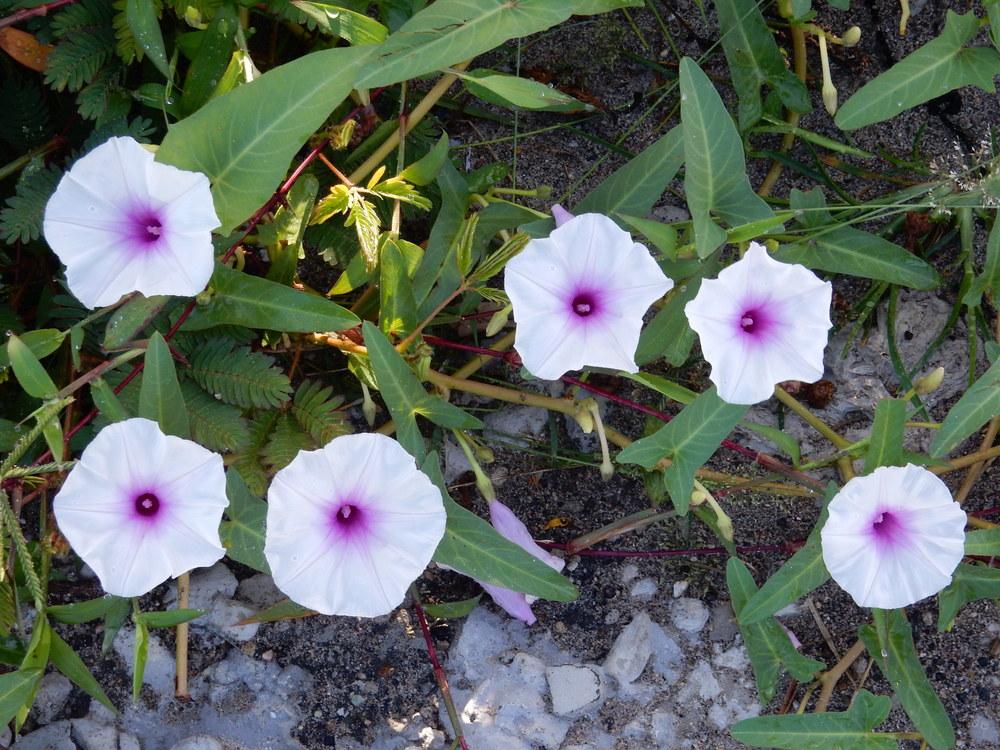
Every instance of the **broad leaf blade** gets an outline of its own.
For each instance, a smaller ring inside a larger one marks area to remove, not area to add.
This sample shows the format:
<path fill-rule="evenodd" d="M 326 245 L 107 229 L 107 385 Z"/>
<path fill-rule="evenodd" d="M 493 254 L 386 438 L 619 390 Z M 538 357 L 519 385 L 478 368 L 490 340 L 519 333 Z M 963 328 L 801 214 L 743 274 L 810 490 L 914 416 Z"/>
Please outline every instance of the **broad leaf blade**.
<path fill-rule="evenodd" d="M 800 263 L 808 268 L 878 280 L 922 290 L 935 289 L 941 282 L 935 269 L 917 256 L 898 245 L 873 234 L 849 227 L 841 227 L 830 230 L 824 229 L 811 237 L 800 242 L 782 245 L 774 257 L 778 260 L 789 263 Z"/>
<path fill-rule="evenodd" d="M 718 397 L 714 387 L 700 395 L 678 415 L 652 435 L 635 442 L 620 452 L 617 459 L 620 463 L 636 463 L 651 471 L 663 458 L 669 458 L 672 462 L 665 470 L 665 481 L 675 507 L 681 515 L 687 513 L 695 473 L 714 453 L 747 411 L 748 406 L 728 404 Z"/>
<path fill-rule="evenodd" d="M 873 733 L 873 729 L 887 719 L 892 701 L 886 696 L 876 696 L 862 689 L 846 712 L 756 717 L 739 722 L 731 728 L 731 734 L 736 740 L 752 747 L 788 750 L 897 750 L 898 742 L 894 735 Z"/>
<path fill-rule="evenodd" d="M 171 126 L 157 153 L 157 160 L 185 169 L 205 173 L 211 181 L 214 204 L 222 226 L 219 232 L 227 234 L 268 200 L 283 178 L 294 155 L 354 87 L 356 73 L 367 60 L 373 46 L 339 48 L 316 52 L 271 70 L 255 80 L 211 101 L 192 115 Z"/>
<path fill-rule="evenodd" d="M 1000 599 L 1000 570 L 982 565 L 973 565 L 962 563 L 955 569 L 952 581 L 939 595 L 939 613 L 938 628 L 943 631 L 949 628 L 960 609 L 970 602 L 985 598 Z"/>
<path fill-rule="evenodd" d="M 744 639 L 757 684 L 761 702 L 765 706 L 774 697 L 780 666 L 784 663 L 795 679 L 803 682 L 812 679 L 815 674 L 824 668 L 824 664 L 801 654 L 796 650 L 788 635 L 777 621 L 772 618 L 749 624 L 739 623 L 739 629 Z M 744 563 L 737 558 L 729 558 L 726 577 L 734 612 L 738 617 L 745 605 L 758 589 L 749 570 Z"/>
<path fill-rule="evenodd" d="M 892 686 L 905 711 L 933 750 L 949 750 L 954 747 L 956 738 L 946 711 L 923 671 L 913 639 L 912 630 L 903 610 L 875 610 L 875 618 L 885 618 L 886 642 L 881 642 L 875 628 L 871 626 L 861 628 L 860 634 L 870 654 Z"/>
<path fill-rule="evenodd" d="M 753 0 L 713 0 L 718 13 L 722 44 L 739 101 L 738 115 L 740 130 L 744 131 L 758 121 L 763 113 L 761 88 L 765 83 L 774 88 L 784 105 L 795 112 L 807 112 L 810 108 L 808 92 L 804 85 L 787 67 L 771 31 L 767 26 L 759 7 Z"/>
<path fill-rule="evenodd" d="M 14 672 L 0 676 L 0 722 L 7 725 L 34 695 L 42 676 L 43 668 L 30 668 L 28 669 L 20 669 Z"/>
<path fill-rule="evenodd" d="M 741 613 L 739 619 L 742 624 L 751 624 L 769 617 L 826 582 L 830 577 L 823 560 L 820 532 L 829 514 L 825 505 L 816 525 L 803 546 L 773 575 L 764 584 L 751 598 Z M 836 486 L 831 486 L 827 491 L 827 502 L 836 493 Z"/>
<path fill-rule="evenodd" d="M 679 126 L 674 128 L 606 178 L 574 206 L 575 213 L 597 212 L 612 216 L 617 213 L 641 217 L 648 214 L 673 179 L 684 162 L 684 146 L 683 129 Z"/>
<path fill-rule="evenodd" d="M 140 389 L 138 415 L 157 422 L 164 433 L 184 438 L 190 437 L 190 427 L 182 393 L 178 381 L 171 353 L 163 337 L 159 332 L 155 332 L 150 339 L 145 359 L 142 384 Z"/>
<path fill-rule="evenodd" d="M 1000 54 L 994 49 L 982 47 L 966 48 L 966 44 L 980 32 L 979 19 L 972 12 L 960 16 L 949 9 L 944 28 L 940 36 L 932 40 L 859 89 L 840 108 L 835 117 L 836 124 L 843 130 L 851 130 L 889 119 L 911 108 L 966 85 L 974 85 L 988 92 L 995 92 L 993 79 L 1000 71 Z"/>
<path fill-rule="evenodd" d="M 769 206 L 751 188 L 746 173 L 744 152 L 740 136 L 720 96 L 709 79 L 691 58 L 683 58 L 680 67 L 681 111 L 684 137 L 685 191 L 694 227 L 696 249 L 699 257 L 706 258 L 727 240 L 727 234 L 715 221 L 715 215 L 732 227 L 772 218 Z"/>
<path fill-rule="evenodd" d="M 51 634 L 51 641 L 49 657 L 52 664 L 64 675 L 93 698 L 101 703 L 113 712 L 117 714 L 117 709 L 79 655 L 53 630 Z"/>
<path fill-rule="evenodd" d="M 379 329 L 369 322 L 363 324 L 364 338 L 380 392 L 395 422 L 400 443 L 420 462 L 424 456 L 423 440 L 416 422 L 418 414 L 443 427 L 462 429 L 482 429 L 482 422 L 456 406 L 426 392 L 419 380 L 406 362 Z"/>
<path fill-rule="evenodd" d="M 1000 414 L 1000 360 L 998 360 L 965 392 L 956 404 L 952 407 L 934 438 L 929 452 L 932 457 L 942 457 L 995 416 Z"/>
<path fill-rule="evenodd" d="M 903 440 L 906 418 L 906 402 L 900 399 L 882 399 L 876 406 L 875 418 L 870 437 L 870 445 L 865 457 L 864 473 L 869 473 L 882 466 L 901 466 L 905 464 L 903 452 Z"/>
<path fill-rule="evenodd" d="M 291 332 L 338 331 L 354 327 L 360 322 L 355 315 L 339 305 L 322 297 L 305 293 L 278 283 L 237 271 L 218 263 L 210 283 L 212 294 L 210 301 L 198 306 L 182 327 L 183 331 L 196 331 L 226 324 Z"/>
<path fill-rule="evenodd" d="M 263 573 L 271 573 L 264 554 L 265 530 L 267 507 L 265 502 L 251 493 L 241 475 L 236 470 L 228 470 L 226 477 L 226 487 L 229 504 L 226 510 L 227 520 L 223 521 L 220 527 L 220 539 L 227 552 L 228 557 Z"/>
<path fill-rule="evenodd" d="M 130 342 L 139 336 L 142 332 L 164 308 L 171 301 L 171 297 L 160 295 L 148 297 L 137 294 L 114 312 L 108 322 L 105 332 L 103 347 L 107 350 L 114 350 L 123 348 Z"/>

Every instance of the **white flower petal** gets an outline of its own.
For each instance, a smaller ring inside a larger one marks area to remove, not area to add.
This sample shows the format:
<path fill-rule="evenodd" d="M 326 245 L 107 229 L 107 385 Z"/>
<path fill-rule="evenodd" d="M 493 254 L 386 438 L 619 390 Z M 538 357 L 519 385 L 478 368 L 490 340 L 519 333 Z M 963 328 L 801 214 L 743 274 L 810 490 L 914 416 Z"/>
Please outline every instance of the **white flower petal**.
<path fill-rule="evenodd" d="M 505 288 L 511 300 L 516 327 L 515 346 L 526 368 L 539 378 L 556 379 L 569 371 L 591 366 L 636 372 L 634 357 L 646 309 L 673 286 L 644 246 L 633 242 L 630 235 L 605 216 L 598 214 L 582 214 L 562 222 L 546 239 L 530 241 L 524 250 L 508 262 L 505 272 Z M 576 302 L 587 312 L 573 312 Z"/>
<path fill-rule="evenodd" d="M 445 514 L 441 493 L 396 441 L 376 433 L 339 436 L 318 451 L 300 452 L 290 464 L 276 474 L 269 491 L 265 553 L 277 586 L 294 601 L 322 613 L 372 617 L 388 613 L 402 601 L 409 585 L 423 572 L 444 533 Z M 353 521 L 338 528 L 336 517 L 346 506 Z"/>
<path fill-rule="evenodd" d="M 112 304 L 125 294 L 138 291 L 146 295 L 165 294 L 192 296 L 205 289 L 215 263 L 210 231 L 219 225 L 213 206 L 209 182 L 205 176 L 154 162 L 152 154 L 131 138 L 112 138 L 77 161 L 61 180 L 46 207 L 43 225 L 46 240 L 67 268 L 66 275 L 71 292 L 89 308 Z"/>
<path fill-rule="evenodd" d="M 80 557 L 94 570 L 106 591 L 119 596 L 141 596 L 167 579 L 191 569 L 213 564 L 225 554 L 217 531 L 228 500 L 225 490 L 225 476 L 221 457 L 188 440 L 164 435 L 153 421 L 137 418 L 111 424 L 98 433 L 84 451 L 52 503 L 59 528 Z M 138 499 L 144 493 L 154 493 L 159 504 L 154 513 L 143 518 L 136 511 Z"/>
<path fill-rule="evenodd" d="M 703 355 L 712 367 L 710 379 L 717 386 L 720 397 L 729 403 L 750 404 L 765 400 L 772 394 L 774 385 L 786 380 L 815 381 L 822 377 L 824 352 L 831 323 L 829 313 L 833 285 L 821 280 L 803 266 L 778 262 L 770 257 L 762 245 L 752 243 L 743 258 L 720 272 L 717 279 L 703 281 L 697 295 L 684 308 L 691 326 L 699 336 Z"/>
<path fill-rule="evenodd" d="M 904 467 L 880 467 L 868 476 L 852 478 L 830 502 L 828 519 L 821 531 L 823 558 L 832 578 L 862 606 L 890 609 L 906 606 L 938 592 L 950 583 L 954 571 L 964 554 L 966 515 L 953 500 L 947 486 L 936 476 L 922 467 L 908 465 Z M 885 516 L 891 516 L 898 530 L 881 538 L 874 529 Z"/>

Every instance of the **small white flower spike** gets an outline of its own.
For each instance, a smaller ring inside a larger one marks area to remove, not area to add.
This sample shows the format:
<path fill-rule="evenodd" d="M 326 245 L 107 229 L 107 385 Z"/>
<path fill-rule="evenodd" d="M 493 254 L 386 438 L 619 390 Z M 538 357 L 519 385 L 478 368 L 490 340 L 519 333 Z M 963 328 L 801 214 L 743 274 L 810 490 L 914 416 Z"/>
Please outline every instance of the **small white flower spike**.
<path fill-rule="evenodd" d="M 95 571 L 105 591 L 121 597 L 142 596 L 166 580 L 198 567 L 210 566 L 223 557 L 225 551 L 219 540 L 219 524 L 228 502 L 222 457 L 189 440 L 163 434 L 155 422 L 138 417 L 105 426 L 89 443 L 52 503 L 58 526 L 78 555 Z"/>
<path fill-rule="evenodd" d="M 953 572 L 963 557 L 964 549 L 966 516 L 942 480 L 922 467 L 908 465 L 904 467 L 880 467 L 867 476 L 851 479 L 830 502 L 828 519 L 821 532 L 823 559 L 832 577 L 860 606 L 887 609 L 904 607 L 940 591 L 951 582 Z"/>
<path fill-rule="evenodd" d="M 214 270 L 214 256 L 210 231 L 220 225 L 214 208 L 207 176 L 155 162 L 153 154 L 132 138 L 115 136 L 81 158 L 65 173 L 46 207 L 43 226 L 45 238 L 65 266 L 70 291 L 89 309 L 110 305 L 129 292 L 138 291 L 147 296 L 156 295 L 194 296 L 204 290 Z"/>
<path fill-rule="evenodd" d="M 832 286 L 801 265 L 782 263 L 771 258 L 762 244 L 752 243 L 743 258 L 721 271 L 717 279 L 703 281 L 697 295 L 684 308 L 692 329 L 699 335 L 703 356 L 712 366 L 710 377 L 723 401 L 735 404 L 754 404 L 768 399 L 777 384 L 786 380 L 817 381 L 823 375 L 823 354 L 831 325 L 830 314 Z"/>
<path fill-rule="evenodd" d="M 440 490 L 418 469 L 413 458 L 394 440 L 374 432 L 337 437 L 320 450 L 299 452 L 295 459 L 276 474 L 269 489 L 265 552 L 276 586 L 295 602 L 324 614 L 372 617 L 388 614 L 401 603 L 409 586 L 425 569 L 444 534 L 446 515 Z"/>
<path fill-rule="evenodd" d="M 646 310 L 674 286 L 646 249 L 606 216 L 590 213 L 566 219 L 556 212 L 558 227 L 545 239 L 530 240 L 524 250 L 506 263 L 505 289 L 511 301 L 516 325 L 515 347 L 525 367 L 538 378 L 556 380 L 568 371 L 590 366 L 637 372 L 634 357 Z"/>
<path fill-rule="evenodd" d="M 534 541 L 526 526 L 517 517 L 510 508 L 498 501 L 492 501 L 489 505 L 492 524 L 500 534 L 555 570 L 562 571 L 565 561 L 540 547 Z M 530 606 L 538 598 L 529 595 L 477 580 L 487 593 L 492 597 L 496 604 L 513 616 L 529 625 L 533 624 L 536 620 Z"/>

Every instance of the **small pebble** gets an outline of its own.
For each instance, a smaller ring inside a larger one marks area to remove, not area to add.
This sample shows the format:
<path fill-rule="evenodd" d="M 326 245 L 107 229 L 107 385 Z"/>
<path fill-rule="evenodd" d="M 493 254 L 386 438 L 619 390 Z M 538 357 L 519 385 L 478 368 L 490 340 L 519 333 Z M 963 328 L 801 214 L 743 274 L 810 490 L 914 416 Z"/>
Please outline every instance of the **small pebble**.
<path fill-rule="evenodd" d="M 681 597 L 687 590 L 689 586 L 689 582 L 686 580 L 681 580 L 673 583 L 673 596 L 675 599 Z"/>

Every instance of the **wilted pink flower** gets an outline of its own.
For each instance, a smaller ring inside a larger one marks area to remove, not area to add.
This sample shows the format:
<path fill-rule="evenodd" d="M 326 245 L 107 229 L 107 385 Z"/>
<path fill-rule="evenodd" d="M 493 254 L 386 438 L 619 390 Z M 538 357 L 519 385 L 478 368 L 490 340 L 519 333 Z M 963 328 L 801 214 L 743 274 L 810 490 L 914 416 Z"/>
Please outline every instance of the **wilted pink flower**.
<path fill-rule="evenodd" d="M 507 262 L 504 287 L 511 301 L 516 327 L 515 347 L 525 367 L 538 378 L 556 380 L 568 371 L 590 366 L 637 372 L 634 357 L 646 309 L 674 286 L 643 245 L 634 242 L 629 234 L 604 215 L 588 213 L 566 220 L 546 238 L 530 240 L 524 250 Z"/>
<path fill-rule="evenodd" d="M 560 572 L 565 564 L 564 560 L 548 552 L 537 545 L 526 527 L 516 516 L 510 508 L 498 501 L 492 501 L 489 505 L 492 524 L 500 534 L 555 570 Z M 538 598 L 481 581 L 477 581 L 498 605 L 514 617 L 530 625 L 536 621 L 530 605 Z"/>
<path fill-rule="evenodd" d="M 78 555 L 94 570 L 106 592 L 123 597 L 141 596 L 170 577 L 175 577 L 192 569 L 212 565 L 225 555 L 219 536 L 220 520 L 228 503 L 222 457 L 189 440 L 163 434 L 156 423 L 139 417 L 106 426 L 89 443 L 52 503 L 58 526 Z"/>
<path fill-rule="evenodd" d="M 828 519 L 821 532 L 823 559 L 832 577 L 861 606 L 888 609 L 903 607 L 936 593 L 948 585 L 964 551 L 966 516 L 942 480 L 922 467 L 908 465 L 904 467 L 880 467 L 867 476 L 852 478 L 830 502 Z"/>
<path fill-rule="evenodd" d="M 710 377 L 723 401 L 736 404 L 751 404 L 766 400 L 772 395 L 775 385 L 786 380 L 817 381 L 823 375 L 823 355 L 831 322 L 829 313 L 833 287 L 801 265 L 781 263 L 771 258 L 762 244 L 752 243 L 743 258 L 720 272 L 717 279 L 703 281 L 697 295 L 684 308 L 691 327 L 699 334 L 703 356 L 712 366 Z"/>
<path fill-rule="evenodd" d="M 319 450 L 299 452 L 293 461 L 276 474 L 269 490 L 265 552 L 276 586 L 297 603 L 322 613 L 370 617 L 387 614 L 401 603 L 409 586 L 427 566 L 444 533 L 446 515 L 440 490 L 417 467 L 414 460 L 396 441 L 380 434 L 366 433 L 338 437 Z"/>
<path fill-rule="evenodd" d="M 215 260 L 210 231 L 219 226 L 207 176 L 155 162 L 153 154 L 132 138 L 118 137 L 108 140 L 77 161 L 63 177 L 45 209 L 44 236 L 65 267 L 70 290 L 87 307 L 94 308 L 112 304 L 126 293 L 138 291 L 147 296 L 162 295 L 194 296 L 204 290 L 212 274 Z"/>

